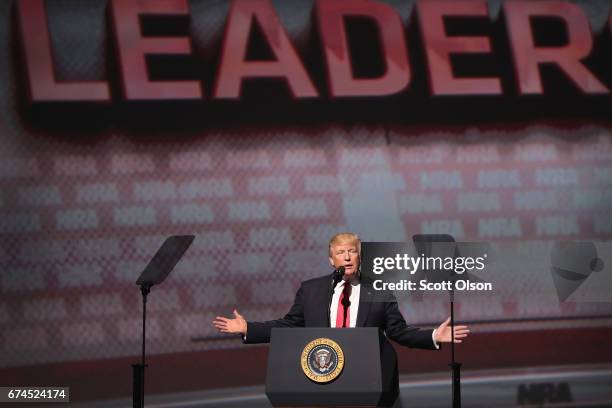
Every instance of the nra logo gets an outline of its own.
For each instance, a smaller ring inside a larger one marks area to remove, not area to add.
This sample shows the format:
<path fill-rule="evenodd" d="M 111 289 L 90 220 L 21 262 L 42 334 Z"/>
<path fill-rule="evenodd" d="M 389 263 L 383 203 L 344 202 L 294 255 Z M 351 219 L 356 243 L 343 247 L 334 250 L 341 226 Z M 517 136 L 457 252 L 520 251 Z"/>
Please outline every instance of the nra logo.
<path fill-rule="evenodd" d="M 240 100 L 245 81 L 276 80 L 288 95 L 299 100 L 383 97 L 409 92 L 416 82 L 425 84 L 429 96 L 515 95 L 519 97 L 544 94 L 546 90 L 542 75 L 542 67 L 552 67 L 565 85 L 584 95 L 609 95 L 612 84 L 610 78 L 610 31 L 601 32 L 602 41 L 596 41 L 585 11 L 574 2 L 554 0 L 542 1 L 505 1 L 498 21 L 491 21 L 487 0 L 422 0 L 417 2 L 408 21 L 404 21 L 396 9 L 386 3 L 372 0 L 315 0 L 311 12 L 308 39 L 297 45 L 288 34 L 270 0 L 233 0 L 225 19 L 224 30 L 219 36 L 218 50 L 212 62 L 203 58 L 193 60 L 207 61 L 204 67 L 193 65 L 190 71 L 209 70 L 213 75 L 193 78 L 160 78 L 150 74 L 155 58 L 195 56 L 189 27 L 192 22 L 188 0 L 108 0 L 106 24 L 114 55 L 110 63 L 118 86 L 112 87 L 110 79 L 92 81 L 56 79 L 49 23 L 44 0 L 16 0 L 16 25 L 30 102 L 81 102 L 199 100 Z M 184 33 L 168 35 L 147 31 L 145 22 L 153 20 L 163 27 L 166 20 L 184 19 Z M 461 63 L 475 56 L 489 58 L 490 69 L 483 73 L 479 63 Z M 457 25 L 483 27 L 480 33 L 459 33 L 453 28 Z M 357 35 L 369 40 L 355 46 L 355 24 L 372 28 Z M 265 57 L 252 58 L 251 51 L 254 41 L 266 49 Z M 553 24 L 556 38 L 542 38 L 537 32 L 546 32 Z M 371 55 L 360 54 L 365 44 L 375 43 Z M 424 77 L 415 81 L 417 71 Z"/>
<path fill-rule="evenodd" d="M 517 399 L 517 405 L 529 405 L 542 406 L 549 403 L 554 403 L 573 402 L 573 399 L 569 384 L 565 382 L 561 383 L 546 383 L 520 384 L 518 388 Z"/>

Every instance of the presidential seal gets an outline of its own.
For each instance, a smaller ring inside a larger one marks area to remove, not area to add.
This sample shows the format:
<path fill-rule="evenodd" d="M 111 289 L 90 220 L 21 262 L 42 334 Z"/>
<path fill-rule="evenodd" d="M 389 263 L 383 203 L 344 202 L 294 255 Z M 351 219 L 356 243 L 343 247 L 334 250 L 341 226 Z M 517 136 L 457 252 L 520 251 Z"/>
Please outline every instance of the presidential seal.
<path fill-rule="evenodd" d="M 326 338 L 318 338 L 308 343 L 305 347 L 301 356 L 301 366 L 304 373 L 311 380 L 318 383 L 327 383 L 332 381 L 340 375 L 344 366 L 344 354 L 340 346 L 333 340 Z"/>

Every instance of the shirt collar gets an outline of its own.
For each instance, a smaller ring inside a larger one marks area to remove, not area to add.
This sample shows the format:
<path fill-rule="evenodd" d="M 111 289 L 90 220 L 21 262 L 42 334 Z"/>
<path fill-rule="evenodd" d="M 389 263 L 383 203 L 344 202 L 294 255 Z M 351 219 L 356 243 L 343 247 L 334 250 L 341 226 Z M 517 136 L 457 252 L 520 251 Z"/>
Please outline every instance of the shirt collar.
<path fill-rule="evenodd" d="M 360 284 L 360 280 L 358 275 L 357 277 L 353 278 L 350 282 L 352 286 L 356 286 Z M 346 283 L 346 281 L 344 280 L 342 280 L 342 285 L 341 285 L 343 288 Z"/>

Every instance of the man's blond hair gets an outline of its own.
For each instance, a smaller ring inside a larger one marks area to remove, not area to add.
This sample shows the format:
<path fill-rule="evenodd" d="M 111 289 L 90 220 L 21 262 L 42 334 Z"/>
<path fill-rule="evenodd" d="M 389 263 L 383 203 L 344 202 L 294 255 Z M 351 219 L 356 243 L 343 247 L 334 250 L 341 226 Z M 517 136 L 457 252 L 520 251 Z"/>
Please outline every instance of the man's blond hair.
<path fill-rule="evenodd" d="M 349 232 L 344 232 L 340 233 L 334 235 L 330 240 L 329 245 L 329 253 L 332 257 L 332 247 L 337 245 L 350 244 L 355 243 L 360 253 L 360 247 L 361 241 L 357 234 Z"/>

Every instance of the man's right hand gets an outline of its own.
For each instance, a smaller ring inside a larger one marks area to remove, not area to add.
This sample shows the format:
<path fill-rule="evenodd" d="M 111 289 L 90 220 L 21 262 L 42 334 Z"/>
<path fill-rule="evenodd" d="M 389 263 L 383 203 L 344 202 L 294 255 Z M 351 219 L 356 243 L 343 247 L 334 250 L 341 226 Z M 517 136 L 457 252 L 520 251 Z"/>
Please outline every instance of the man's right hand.
<path fill-rule="evenodd" d="M 227 318 L 221 316 L 217 316 L 213 322 L 213 324 L 219 331 L 223 333 L 236 334 L 246 335 L 247 331 L 247 323 L 243 316 L 239 314 L 237 310 L 234 309 L 233 313 L 234 317 L 233 319 Z"/>

